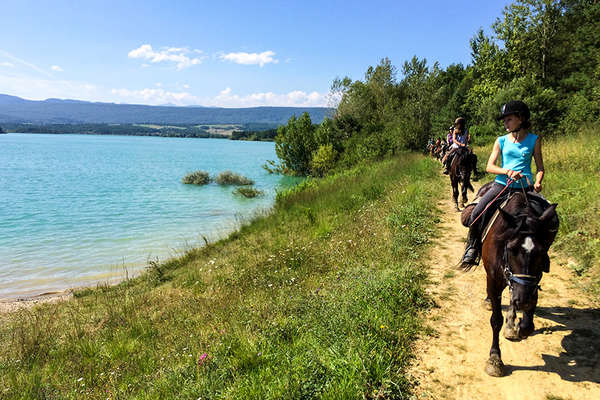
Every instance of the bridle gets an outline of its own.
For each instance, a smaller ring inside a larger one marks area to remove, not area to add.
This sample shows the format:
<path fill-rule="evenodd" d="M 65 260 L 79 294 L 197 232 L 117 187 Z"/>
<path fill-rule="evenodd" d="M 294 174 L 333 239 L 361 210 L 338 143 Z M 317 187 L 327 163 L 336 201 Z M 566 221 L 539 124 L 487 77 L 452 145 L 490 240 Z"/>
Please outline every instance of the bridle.
<path fill-rule="evenodd" d="M 513 274 L 510 264 L 508 260 L 508 256 L 507 243 L 504 247 L 503 260 L 503 270 L 505 279 L 508 285 L 511 292 L 513 288 L 513 283 L 519 284 L 528 287 L 535 287 L 534 294 L 537 290 L 541 290 L 539 283 L 542 278 L 543 272 L 540 272 L 539 276 L 537 276 L 526 274 Z M 527 255 L 526 262 L 527 268 L 529 265 L 529 257 Z"/>

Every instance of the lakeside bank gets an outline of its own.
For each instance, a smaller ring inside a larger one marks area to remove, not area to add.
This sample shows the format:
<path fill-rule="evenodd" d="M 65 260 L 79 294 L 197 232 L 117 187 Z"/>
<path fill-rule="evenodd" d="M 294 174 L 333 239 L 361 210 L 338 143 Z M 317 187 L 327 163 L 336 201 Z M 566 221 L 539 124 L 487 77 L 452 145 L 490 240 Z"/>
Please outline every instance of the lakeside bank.
<path fill-rule="evenodd" d="M 355 397 L 359 392 L 371 397 L 374 392 L 390 395 L 408 393 L 410 385 L 402 373 L 410 354 L 411 343 L 420 330 L 419 314 L 428 304 L 422 288 L 426 274 L 419 260 L 436 228 L 435 201 L 442 180 L 436 162 L 411 153 L 385 161 L 364 165 L 323 180 L 309 180 L 279 196 L 272 214 L 259 217 L 225 239 L 187 252 L 184 256 L 151 266 L 144 275 L 115 285 L 75 291 L 73 300 L 25 309 L 4 316 L 0 328 L 0 368 L 6 372 L 0 379 L 5 396 L 86 398 L 127 397 L 192 397 L 275 398 L 319 395 L 324 398 Z"/>

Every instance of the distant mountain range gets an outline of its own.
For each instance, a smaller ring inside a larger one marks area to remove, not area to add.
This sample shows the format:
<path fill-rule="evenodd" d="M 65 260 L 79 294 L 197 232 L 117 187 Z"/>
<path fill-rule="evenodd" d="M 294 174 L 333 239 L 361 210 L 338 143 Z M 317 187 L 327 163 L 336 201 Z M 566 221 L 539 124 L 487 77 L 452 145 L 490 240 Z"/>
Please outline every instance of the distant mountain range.
<path fill-rule="evenodd" d="M 333 109 L 322 107 L 272 107 L 226 108 L 193 106 L 183 107 L 170 105 L 156 106 L 91 102 L 75 100 L 48 99 L 41 101 L 34 101 L 0 93 L 0 123 L 67 124 L 97 123 L 114 124 L 137 124 L 141 123 L 164 124 L 246 124 L 251 123 L 282 124 L 286 123 L 292 115 L 300 116 L 303 112 L 308 112 L 314 124 L 319 123 L 327 116 L 332 114 Z"/>

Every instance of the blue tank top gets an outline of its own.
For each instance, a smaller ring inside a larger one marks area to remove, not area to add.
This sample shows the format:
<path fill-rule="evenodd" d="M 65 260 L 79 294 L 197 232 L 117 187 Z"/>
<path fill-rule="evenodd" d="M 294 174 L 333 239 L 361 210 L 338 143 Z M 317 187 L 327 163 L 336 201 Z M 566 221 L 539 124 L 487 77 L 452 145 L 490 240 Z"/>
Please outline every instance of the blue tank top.
<path fill-rule="evenodd" d="M 529 132 L 526 137 L 519 143 L 514 143 L 509 140 L 509 134 L 499 138 L 500 151 L 501 155 L 501 167 L 516 171 L 521 171 L 523 177 L 518 181 L 511 184 L 511 188 L 517 188 L 526 187 L 534 183 L 533 175 L 531 169 L 531 162 L 536 141 L 538 136 Z M 506 174 L 497 175 L 495 182 L 506 185 L 508 177 Z"/>

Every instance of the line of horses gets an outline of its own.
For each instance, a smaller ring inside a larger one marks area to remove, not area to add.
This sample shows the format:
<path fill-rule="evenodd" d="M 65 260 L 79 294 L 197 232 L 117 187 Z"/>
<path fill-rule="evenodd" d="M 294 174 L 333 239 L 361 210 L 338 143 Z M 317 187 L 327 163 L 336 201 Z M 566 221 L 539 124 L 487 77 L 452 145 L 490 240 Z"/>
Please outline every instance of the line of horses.
<path fill-rule="evenodd" d="M 448 143 L 439 139 L 436 142 L 431 139 L 426 147 L 426 152 L 432 157 L 437 159 L 441 161 L 448 151 L 450 147 Z"/>
<path fill-rule="evenodd" d="M 491 303 L 491 314 L 492 342 L 488 359 L 485 366 L 485 372 L 491 376 L 498 377 L 504 376 L 506 372 L 501 356 L 499 341 L 499 333 L 503 324 L 501 304 L 502 292 L 509 286 L 510 302 L 506 313 L 504 335 L 506 339 L 513 341 L 523 340 L 535 332 L 533 317 L 537 305 L 539 285 L 544 272 L 549 272 L 550 262 L 548 251 L 558 231 L 558 216 L 556 212 L 556 204 L 550 204 L 542 197 L 531 192 L 506 188 L 504 195 L 496 198 L 490 208 L 495 212 L 483 216 L 487 220 L 482 222 L 486 232 L 481 244 L 481 257 L 486 272 L 487 296 Z M 467 189 L 473 191 L 470 179 L 474 164 L 469 151 L 461 148 L 457 150 L 450 167 L 450 178 L 456 210 L 460 211 L 457 200 L 458 196 L 458 184 L 462 184 L 461 217 L 462 224 L 467 227 L 474 205 L 467 206 Z M 429 155 L 441 159 L 449 149 L 434 145 L 428 148 Z M 482 186 L 478 192 L 479 197 L 483 196 L 493 182 Z M 466 272 L 472 266 L 461 266 Z M 522 313 L 522 317 L 517 319 L 517 312 Z"/>
<path fill-rule="evenodd" d="M 461 193 L 460 207 L 464 207 L 468 200 L 467 195 L 467 190 L 474 191 L 473 187 L 470 181 L 472 174 L 476 167 L 477 159 L 476 155 L 466 148 L 463 147 L 453 150 L 453 158 L 449 170 L 449 175 L 451 183 L 456 210 L 460 211 L 458 199 L 459 199 L 459 184 Z M 427 153 L 432 157 L 441 161 L 451 152 L 451 147 L 444 141 L 438 139 L 436 142 L 430 141 L 426 148 Z"/>

